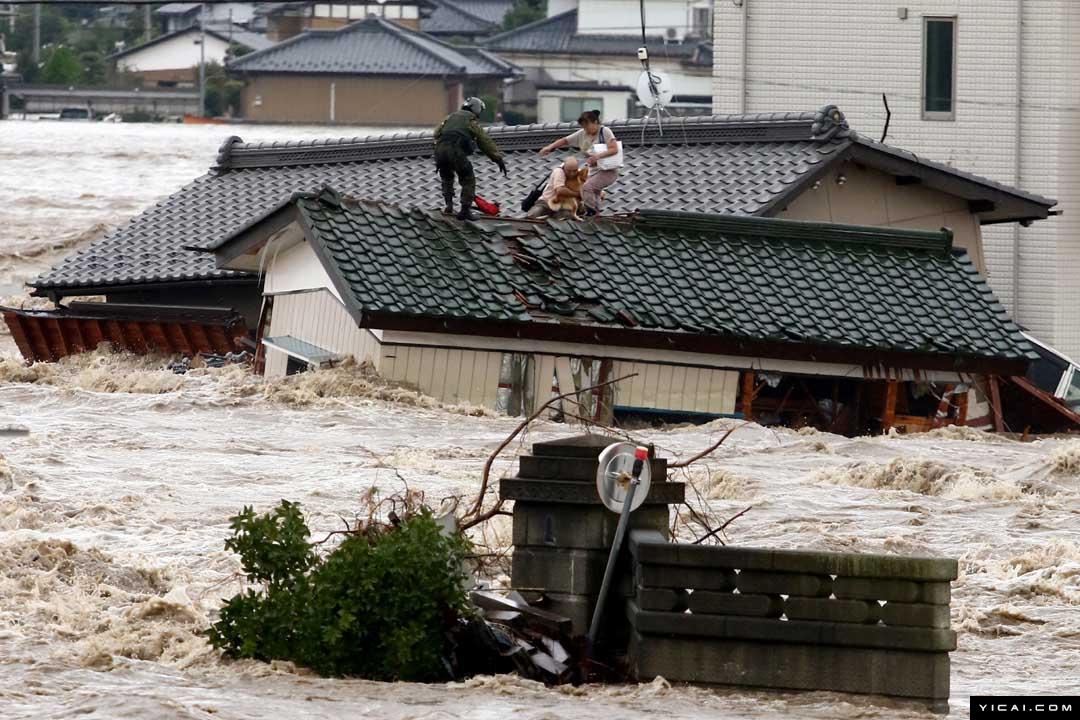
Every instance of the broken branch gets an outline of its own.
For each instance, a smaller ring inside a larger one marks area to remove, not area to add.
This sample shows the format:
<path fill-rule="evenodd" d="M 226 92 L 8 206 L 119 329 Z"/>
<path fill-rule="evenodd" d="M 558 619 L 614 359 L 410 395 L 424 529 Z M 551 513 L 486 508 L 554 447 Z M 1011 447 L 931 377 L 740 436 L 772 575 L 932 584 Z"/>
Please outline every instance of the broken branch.
<path fill-rule="evenodd" d="M 669 464 L 668 467 L 672 469 L 684 468 L 701 459 L 707 456 L 719 448 L 734 431 L 749 424 L 748 420 L 729 429 L 718 441 L 708 448 L 684 461 Z"/>
<path fill-rule="evenodd" d="M 726 521 L 719 527 L 697 540 L 695 540 L 693 544 L 701 544 L 706 540 L 720 533 L 734 521 L 752 509 L 752 505 L 736 514 Z"/>
<path fill-rule="evenodd" d="M 465 517 L 478 516 L 473 520 L 463 524 L 463 529 L 467 529 L 482 521 L 493 517 L 495 513 L 491 512 L 480 515 L 481 510 L 488 486 L 491 468 L 496 458 L 530 423 L 539 417 L 546 410 L 559 401 L 617 383 L 636 376 L 637 372 L 588 387 L 561 394 L 550 399 L 518 425 L 500 444 L 485 462 L 482 474 L 481 485 L 476 501 Z M 500 500 L 495 509 L 502 507 Z"/>

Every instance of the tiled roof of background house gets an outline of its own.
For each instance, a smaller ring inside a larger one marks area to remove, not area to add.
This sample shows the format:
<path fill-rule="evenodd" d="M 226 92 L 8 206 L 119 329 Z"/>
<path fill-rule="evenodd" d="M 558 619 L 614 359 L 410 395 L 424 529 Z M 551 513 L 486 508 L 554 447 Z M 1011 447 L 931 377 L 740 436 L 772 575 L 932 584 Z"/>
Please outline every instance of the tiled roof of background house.
<path fill-rule="evenodd" d="M 378 18 L 368 18 L 335 30 L 321 30 L 307 31 L 265 50 L 248 54 L 229 63 L 229 69 L 234 71 L 260 73 L 319 73 L 418 76 L 424 75 L 445 76 L 465 75 L 510 77 L 513 73 L 512 66 L 488 54 L 450 46 L 422 33 L 416 32 Z"/>
<path fill-rule="evenodd" d="M 1026 359 L 1031 349 L 965 254 L 953 252 L 949 234 L 655 211 L 585 223 L 569 221 L 535 222 L 487 220 L 466 224 L 435 211 L 404 209 L 381 202 L 348 200 L 328 189 L 295 199 L 311 241 L 359 325 L 394 327 L 385 316 L 581 325 L 718 336 L 740 341 L 808 345 L 969 358 Z"/>
<path fill-rule="evenodd" d="M 236 230 L 299 192 L 308 192 L 329 184 L 348 194 L 426 208 L 442 207 L 441 191 L 432 166 L 432 137 L 430 131 L 376 137 L 304 142 L 247 143 L 233 137 L 222 146 L 215 168 L 78 253 L 74 253 L 31 283 L 40 290 L 72 294 L 91 289 L 156 282 L 244 276 L 215 268 L 212 259 L 187 247 L 212 247 Z M 666 124 L 662 137 L 655 124 L 632 120 L 609 123 L 626 147 L 626 165 L 618 183 L 608 190 L 604 212 L 629 212 L 644 208 L 767 216 L 778 211 L 837 162 L 863 146 L 870 155 L 877 143 L 865 143 L 822 110 L 817 112 L 686 118 Z M 539 158 L 536 149 L 575 130 L 568 124 L 492 128 L 490 133 L 506 154 L 510 175 L 505 181 L 483 156 L 475 159 L 480 195 L 501 204 L 505 214 L 520 214 L 519 201 L 559 162 L 559 157 Z M 959 196 L 1001 198 L 1004 216 L 1044 215 L 1055 202 L 995 184 L 955 170 L 932 167 L 923 160 L 909 159 L 902 173 L 910 176 L 926 171 L 928 180 L 954 183 Z"/>
<path fill-rule="evenodd" d="M 499 29 L 506 14 L 513 5 L 513 0 L 435 0 L 431 15 L 420 18 L 420 28 L 423 32 L 441 35 L 458 35 L 471 36 L 491 34 Z"/>
<path fill-rule="evenodd" d="M 484 45 L 497 52 L 588 55 L 618 55 L 635 59 L 637 50 L 641 45 L 641 36 L 629 32 L 625 34 L 581 34 L 577 32 L 577 10 L 574 9 L 491 37 L 484 41 Z M 709 42 L 691 39 L 681 42 L 665 42 L 664 36 L 648 37 L 651 58 L 669 57 L 691 64 L 712 68 L 712 50 Z"/>
<path fill-rule="evenodd" d="M 206 25 L 206 33 L 224 42 L 234 42 L 254 50 L 264 50 L 274 46 L 274 42 L 264 35 L 249 31 L 238 25 L 234 25 L 230 27 L 228 23 L 208 23 Z M 200 26 L 196 24 L 176 31 L 158 36 L 149 41 L 130 47 L 108 56 L 108 60 L 114 60 L 131 55 L 179 36 L 186 34 L 200 32 Z"/>

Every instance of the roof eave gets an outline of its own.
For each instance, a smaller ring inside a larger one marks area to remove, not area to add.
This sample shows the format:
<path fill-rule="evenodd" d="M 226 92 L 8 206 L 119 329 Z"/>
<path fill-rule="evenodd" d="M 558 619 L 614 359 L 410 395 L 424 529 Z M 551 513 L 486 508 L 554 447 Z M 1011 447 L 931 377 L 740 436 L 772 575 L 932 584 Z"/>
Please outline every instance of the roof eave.
<path fill-rule="evenodd" d="M 1023 375 L 1028 367 L 1028 360 L 1008 357 L 982 357 L 797 342 L 785 342 L 621 327 L 552 322 L 521 322 L 476 320 L 444 317 L 416 316 L 356 310 L 352 314 L 360 326 L 386 330 L 439 333 L 553 341 L 727 355 L 846 365 L 858 364 L 868 368 L 894 368 L 978 374 Z M 323 261 L 328 270 L 333 263 Z"/>
<path fill-rule="evenodd" d="M 993 206 L 988 210 L 976 213 L 983 225 L 1007 222 L 1029 222 L 1047 218 L 1056 201 L 1048 198 L 1039 198 L 1021 190 L 993 186 L 977 180 L 901 157 L 876 147 L 874 143 L 859 139 L 847 152 L 852 159 L 898 177 L 910 177 L 930 188 L 972 201 L 990 202 Z"/>

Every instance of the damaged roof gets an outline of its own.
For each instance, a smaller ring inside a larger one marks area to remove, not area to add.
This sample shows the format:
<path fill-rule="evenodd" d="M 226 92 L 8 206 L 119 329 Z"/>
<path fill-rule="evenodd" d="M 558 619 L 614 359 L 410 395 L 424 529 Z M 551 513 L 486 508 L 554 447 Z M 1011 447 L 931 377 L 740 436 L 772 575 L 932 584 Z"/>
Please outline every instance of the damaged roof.
<path fill-rule="evenodd" d="M 371 17 L 334 30 L 309 30 L 264 50 L 247 54 L 227 63 L 230 70 L 247 73 L 323 73 L 356 75 L 510 77 L 518 73 L 514 67 L 485 50 L 453 47 L 422 33 L 410 30 L 380 18 Z"/>
<path fill-rule="evenodd" d="M 246 143 L 236 136 L 224 142 L 212 170 L 79 252 L 74 253 L 30 283 L 37 293 L 75 294 L 156 283 L 248 278 L 252 276 L 216 268 L 210 257 L 188 249 L 214 247 L 235 231 L 288 200 L 293 193 L 314 191 L 328 184 L 349 195 L 426 208 L 442 207 L 441 190 L 433 169 L 431 131 L 362 138 L 292 142 Z M 832 167 L 859 154 L 858 162 L 870 165 L 887 162 L 891 172 L 984 205 L 978 211 L 983 223 L 1045 217 L 1056 201 L 1023 192 L 862 138 L 848 128 L 841 112 L 830 106 L 816 112 L 737 115 L 682 118 L 664 124 L 663 135 L 654 121 L 618 120 L 608 123 L 626 147 L 626 162 L 617 184 L 608 189 L 605 212 L 624 213 L 646 208 L 698 212 L 766 216 L 777 214 Z M 572 123 L 492 127 L 489 132 L 507 156 L 508 180 L 484 157 L 474 158 L 480 195 L 501 205 L 505 215 L 520 215 L 520 201 L 561 159 L 539 157 L 535 150 L 577 129 Z"/>
<path fill-rule="evenodd" d="M 596 327 L 668 337 L 709 336 L 749 348 L 815 346 L 847 352 L 866 350 L 943 358 L 950 364 L 960 359 L 1027 361 L 1030 348 L 964 252 L 953 251 L 951 234 L 651 210 L 592 222 L 486 220 L 464 223 L 438 212 L 404 208 L 381 202 L 346 199 L 329 189 L 296 197 L 294 205 L 306 235 L 360 327 L 494 334 L 475 322 L 531 326 L 538 337 L 552 338 L 573 327 L 591 338 Z"/>

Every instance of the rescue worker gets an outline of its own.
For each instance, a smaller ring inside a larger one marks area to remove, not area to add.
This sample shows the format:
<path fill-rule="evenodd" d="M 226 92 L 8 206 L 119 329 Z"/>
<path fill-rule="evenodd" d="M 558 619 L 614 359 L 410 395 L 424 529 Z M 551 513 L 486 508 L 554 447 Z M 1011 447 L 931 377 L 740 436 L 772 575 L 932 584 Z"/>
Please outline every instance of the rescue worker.
<path fill-rule="evenodd" d="M 507 170 L 503 157 L 494 142 L 479 125 L 478 119 L 486 107 L 483 101 L 475 97 L 470 97 L 464 103 L 462 108 L 448 115 L 434 132 L 436 166 L 442 182 L 442 188 L 447 214 L 453 214 L 454 184 L 455 173 L 461 186 L 461 209 L 457 216 L 461 220 L 473 220 L 471 209 L 475 196 L 476 182 L 472 164 L 469 158 L 477 146 L 491 160 L 497 165 L 506 178 Z"/>

